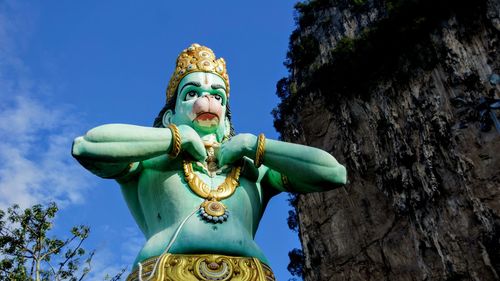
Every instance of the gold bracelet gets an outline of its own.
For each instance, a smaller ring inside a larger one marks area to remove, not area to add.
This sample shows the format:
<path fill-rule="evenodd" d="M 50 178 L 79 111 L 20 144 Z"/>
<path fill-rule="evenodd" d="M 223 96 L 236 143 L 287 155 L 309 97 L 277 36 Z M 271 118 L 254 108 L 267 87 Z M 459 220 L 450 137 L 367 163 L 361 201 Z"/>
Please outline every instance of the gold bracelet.
<path fill-rule="evenodd" d="M 181 137 L 178 129 L 176 125 L 172 124 L 171 123 L 168 127 L 171 131 L 173 139 L 172 144 L 172 148 L 169 154 L 170 157 L 172 158 L 176 158 L 179 154 L 181 150 Z"/>
<path fill-rule="evenodd" d="M 254 162 L 255 167 L 258 168 L 262 165 L 263 162 L 263 158 L 265 150 L 265 139 L 266 141 L 264 134 L 260 133 L 262 134 L 259 134 L 257 142 L 257 147 L 256 154 Z"/>

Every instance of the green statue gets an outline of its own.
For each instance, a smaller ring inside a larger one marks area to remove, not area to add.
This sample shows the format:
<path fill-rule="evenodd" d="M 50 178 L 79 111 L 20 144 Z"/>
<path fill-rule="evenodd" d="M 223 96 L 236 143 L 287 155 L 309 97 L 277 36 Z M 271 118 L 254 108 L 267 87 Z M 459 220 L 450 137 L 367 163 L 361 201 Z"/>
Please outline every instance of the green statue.
<path fill-rule="evenodd" d="M 156 119 L 153 128 L 121 124 L 110 124 L 93 128 L 83 136 L 75 139 L 72 150 L 73 156 L 88 170 L 100 177 L 114 179 L 118 182 L 131 213 L 147 240 L 134 263 L 134 270 L 127 280 L 275 280 L 266 258 L 254 239 L 261 217 L 270 198 L 281 192 L 291 191 L 304 193 L 329 190 L 346 183 L 346 170 L 330 154 L 315 148 L 268 139 L 262 135 L 242 134 L 234 135 L 229 107 L 230 90 L 225 61 L 221 58 L 217 59 L 211 49 L 194 43 L 179 55 L 174 73 L 167 88 L 167 103 Z"/>

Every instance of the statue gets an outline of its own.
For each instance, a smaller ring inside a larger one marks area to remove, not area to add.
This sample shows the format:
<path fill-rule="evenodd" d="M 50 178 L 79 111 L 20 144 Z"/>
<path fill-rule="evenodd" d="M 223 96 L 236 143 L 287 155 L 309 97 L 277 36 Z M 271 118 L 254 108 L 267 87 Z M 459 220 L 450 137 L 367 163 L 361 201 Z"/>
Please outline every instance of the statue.
<path fill-rule="evenodd" d="M 134 263 L 134 268 L 127 280 L 276 280 L 266 258 L 254 240 L 258 225 L 267 203 L 272 196 L 285 191 L 310 192 L 329 190 L 346 183 L 346 170 L 328 153 L 318 149 L 301 145 L 266 139 L 264 135 L 234 134 L 229 107 L 230 87 L 224 59 L 217 59 L 211 49 L 194 43 L 179 55 L 174 72 L 167 88 L 167 101 L 156 120 L 153 128 L 121 124 L 110 124 L 93 128 L 84 135 L 75 139 L 71 153 L 86 169 L 103 178 L 115 179 L 119 184 L 130 211 L 147 240 Z"/>

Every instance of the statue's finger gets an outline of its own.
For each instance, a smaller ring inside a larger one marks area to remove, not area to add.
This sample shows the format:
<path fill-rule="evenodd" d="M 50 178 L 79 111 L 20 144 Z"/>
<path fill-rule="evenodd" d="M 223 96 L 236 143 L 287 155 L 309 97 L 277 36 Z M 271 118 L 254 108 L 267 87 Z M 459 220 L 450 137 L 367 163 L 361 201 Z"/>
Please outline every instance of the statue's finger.
<path fill-rule="evenodd" d="M 221 166 L 221 167 L 225 165 L 226 164 L 225 155 L 222 149 L 221 150 L 219 153 L 218 158 L 219 166 Z"/>
<path fill-rule="evenodd" d="M 219 163 L 220 164 L 223 158 L 222 159 L 223 144 L 222 146 L 215 150 L 215 155 Z"/>
<path fill-rule="evenodd" d="M 197 160 L 202 161 L 206 158 L 206 150 L 202 142 L 192 142 L 192 148 L 190 152 L 193 157 Z"/>

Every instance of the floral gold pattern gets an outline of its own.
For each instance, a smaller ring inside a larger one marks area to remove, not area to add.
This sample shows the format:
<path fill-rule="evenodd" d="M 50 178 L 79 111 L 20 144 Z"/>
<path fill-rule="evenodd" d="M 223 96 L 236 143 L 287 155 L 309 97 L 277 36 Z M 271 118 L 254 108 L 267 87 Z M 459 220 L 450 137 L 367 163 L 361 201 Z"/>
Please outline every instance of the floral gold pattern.
<path fill-rule="evenodd" d="M 160 257 L 151 258 L 143 262 L 142 279 L 146 280 L 149 277 L 158 258 L 160 258 L 159 265 L 152 280 L 161 281 L 176 281 L 180 280 L 185 281 L 199 281 L 197 280 L 211 281 L 215 280 L 222 281 L 274 281 L 276 280 L 272 271 L 268 266 L 262 263 L 256 258 L 207 254 L 197 255 L 169 254 Z M 127 281 L 139 281 L 138 270 L 137 269 L 128 276 Z"/>
<path fill-rule="evenodd" d="M 214 190 L 199 178 L 194 172 L 192 165 L 189 161 L 184 161 L 183 167 L 185 178 L 188 184 L 192 191 L 200 197 L 204 198 L 209 200 L 214 199 L 218 201 L 229 197 L 233 194 L 236 188 L 239 184 L 239 180 L 241 169 L 242 168 L 238 166 L 232 168 L 232 169 L 225 179 L 223 183 Z"/>

